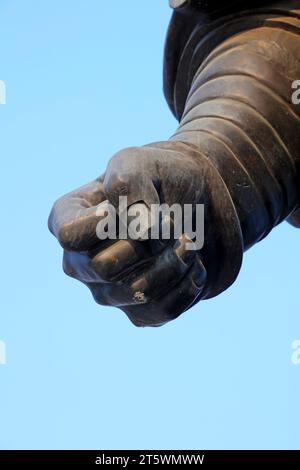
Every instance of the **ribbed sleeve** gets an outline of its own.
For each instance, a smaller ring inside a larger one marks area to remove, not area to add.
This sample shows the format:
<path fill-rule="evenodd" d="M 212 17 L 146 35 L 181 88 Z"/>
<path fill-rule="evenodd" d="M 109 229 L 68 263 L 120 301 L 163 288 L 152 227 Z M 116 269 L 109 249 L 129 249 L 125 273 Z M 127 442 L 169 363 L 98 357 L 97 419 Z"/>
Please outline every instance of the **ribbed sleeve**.
<path fill-rule="evenodd" d="M 196 71 L 189 90 L 179 128 L 170 140 L 184 142 L 197 148 L 200 154 L 207 156 L 222 177 L 232 198 L 239 218 L 246 249 L 267 235 L 273 227 L 286 218 L 299 207 L 300 195 L 299 177 L 300 159 L 300 107 L 292 103 L 292 83 L 300 77 L 300 20 L 295 14 L 291 17 L 278 17 L 245 31 L 240 32 L 221 42 L 202 62 Z"/>

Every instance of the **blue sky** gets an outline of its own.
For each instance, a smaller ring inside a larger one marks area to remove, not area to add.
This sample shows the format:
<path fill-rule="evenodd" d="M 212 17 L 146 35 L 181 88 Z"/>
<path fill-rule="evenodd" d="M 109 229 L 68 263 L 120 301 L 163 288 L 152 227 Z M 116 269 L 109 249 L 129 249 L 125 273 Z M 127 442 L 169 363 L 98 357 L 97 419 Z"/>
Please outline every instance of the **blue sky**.
<path fill-rule="evenodd" d="M 218 298 L 201 303 L 174 322 L 159 329 L 136 329 L 118 309 L 97 306 L 85 287 L 64 275 L 61 269 L 61 249 L 47 230 L 47 217 L 53 201 L 60 195 L 87 182 L 102 173 L 110 157 L 120 148 L 166 139 L 177 128 L 162 95 L 162 61 L 163 45 L 170 14 L 167 2 L 118 1 L 114 2 L 55 0 L 34 1 L 2 0 L 0 38 L 1 76 L 7 86 L 7 104 L 0 106 L 2 181 L 1 264 L 0 339 L 6 343 L 7 365 L 0 365 L 0 449 L 7 449 L 129 449 L 300 448 L 299 430 L 300 414 L 300 366 L 292 364 L 292 342 L 300 337 L 300 301 L 299 292 L 300 232 L 284 223 L 265 240 L 246 254 L 241 274 L 233 287 Z"/>

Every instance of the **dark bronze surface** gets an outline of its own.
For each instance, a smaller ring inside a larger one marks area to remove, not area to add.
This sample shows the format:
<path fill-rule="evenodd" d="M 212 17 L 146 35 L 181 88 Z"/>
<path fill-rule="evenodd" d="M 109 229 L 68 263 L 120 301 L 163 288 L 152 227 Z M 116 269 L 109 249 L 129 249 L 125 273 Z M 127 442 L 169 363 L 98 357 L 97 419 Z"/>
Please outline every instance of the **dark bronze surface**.
<path fill-rule="evenodd" d="M 164 79 L 165 95 L 170 108 L 179 121 L 179 128 L 169 140 L 140 147 L 122 150 L 111 159 L 104 174 L 92 182 L 62 197 L 54 204 L 49 220 L 49 227 L 64 249 L 64 269 L 67 274 L 85 283 L 99 304 L 116 306 L 122 309 L 136 326 L 159 326 L 175 318 L 200 300 L 219 295 L 235 281 L 242 263 L 243 252 L 267 236 L 276 225 L 287 219 L 296 227 L 300 227 L 300 106 L 292 103 L 292 83 L 300 78 L 300 1 L 257 2 L 247 1 L 220 2 L 216 1 L 171 1 L 170 5 L 174 8 L 165 46 Z M 117 207 L 119 195 L 128 196 L 128 206 L 141 201 L 148 206 L 159 203 L 205 205 L 205 243 L 201 250 L 195 252 L 186 250 L 187 239 L 165 242 L 122 240 L 101 242 L 95 234 L 99 218 L 96 214 L 97 206 L 107 200 Z"/>

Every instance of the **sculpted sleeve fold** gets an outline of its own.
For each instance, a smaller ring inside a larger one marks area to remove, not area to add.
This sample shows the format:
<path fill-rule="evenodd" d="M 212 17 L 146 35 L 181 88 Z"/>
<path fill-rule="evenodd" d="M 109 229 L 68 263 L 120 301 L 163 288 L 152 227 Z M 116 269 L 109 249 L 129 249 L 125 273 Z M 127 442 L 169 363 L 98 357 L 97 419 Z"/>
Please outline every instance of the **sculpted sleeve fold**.
<path fill-rule="evenodd" d="M 279 223 L 291 216 L 290 220 L 296 227 L 300 225 L 299 209 L 300 203 L 300 108 L 292 103 L 292 83 L 300 77 L 300 9 L 281 9 L 277 2 L 275 7 L 269 7 L 218 18 L 208 24 L 198 15 L 199 25 L 195 25 L 195 16 L 190 23 L 186 13 L 183 20 L 190 26 L 185 29 L 190 34 L 184 46 L 180 45 L 181 55 L 173 58 L 172 71 L 166 64 L 165 87 L 168 91 L 166 95 L 171 108 L 180 121 L 179 128 L 171 138 L 172 142 L 184 143 L 198 153 L 199 161 L 207 157 L 221 177 L 232 199 L 241 227 L 244 251 L 261 240 Z M 169 38 L 176 33 L 170 27 Z M 213 265 L 215 260 L 211 257 L 208 264 Z M 213 199 L 219 199 L 216 191 Z M 234 259 L 235 248 L 231 248 Z M 171 49 L 167 42 L 166 50 Z"/>

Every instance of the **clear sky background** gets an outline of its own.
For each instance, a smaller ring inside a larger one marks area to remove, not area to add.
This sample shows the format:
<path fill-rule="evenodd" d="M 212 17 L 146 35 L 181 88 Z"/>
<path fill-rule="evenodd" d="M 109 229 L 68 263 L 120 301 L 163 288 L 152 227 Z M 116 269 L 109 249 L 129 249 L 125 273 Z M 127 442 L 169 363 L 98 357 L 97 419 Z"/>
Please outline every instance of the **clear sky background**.
<path fill-rule="evenodd" d="M 162 94 L 162 60 L 164 39 L 171 12 L 167 1 L 31 0 L 0 0 L 0 77 L 7 85 L 7 105 L 0 106 L 1 204 L 1 255 L 0 340 L 6 341 L 7 365 L 0 365 L 0 449 L 7 449 L 129 449 L 300 448 L 300 366 L 292 364 L 292 342 L 300 337 L 300 299 L 299 294 L 300 232 L 284 223 L 265 240 L 246 254 L 241 274 L 232 288 L 218 298 L 201 303 L 175 321 L 159 329 L 136 329 L 118 309 L 97 306 L 85 286 L 63 275 L 61 267 L 61 248 L 47 230 L 47 217 L 53 202 L 57 197 L 87 182 L 102 173 L 110 157 L 121 148 L 169 138 L 176 126 Z"/>

